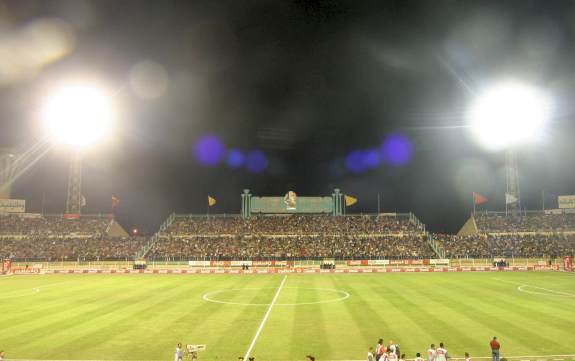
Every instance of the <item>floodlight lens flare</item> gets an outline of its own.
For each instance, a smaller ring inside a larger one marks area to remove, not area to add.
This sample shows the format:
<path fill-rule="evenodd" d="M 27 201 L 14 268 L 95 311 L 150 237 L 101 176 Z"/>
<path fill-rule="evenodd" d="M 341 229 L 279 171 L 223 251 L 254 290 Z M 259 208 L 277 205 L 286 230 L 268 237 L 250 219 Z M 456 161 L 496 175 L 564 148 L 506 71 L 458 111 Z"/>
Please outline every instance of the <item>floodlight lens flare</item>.
<path fill-rule="evenodd" d="M 54 93 L 49 100 L 44 110 L 44 120 L 50 133 L 58 142 L 67 144 L 78 147 L 84 147 L 92 144 L 102 139 L 110 129 L 112 119 L 112 115 L 110 99 L 102 92 L 94 88 L 77 86 L 78 87 L 66 87 Z"/>
<path fill-rule="evenodd" d="M 468 116 L 469 127 L 473 135 L 481 145 L 490 150 L 502 150 L 533 139 L 541 132 L 550 112 L 550 104 L 546 95 L 532 87 L 514 83 L 508 83 L 492 89 L 480 96 L 470 109 Z"/>

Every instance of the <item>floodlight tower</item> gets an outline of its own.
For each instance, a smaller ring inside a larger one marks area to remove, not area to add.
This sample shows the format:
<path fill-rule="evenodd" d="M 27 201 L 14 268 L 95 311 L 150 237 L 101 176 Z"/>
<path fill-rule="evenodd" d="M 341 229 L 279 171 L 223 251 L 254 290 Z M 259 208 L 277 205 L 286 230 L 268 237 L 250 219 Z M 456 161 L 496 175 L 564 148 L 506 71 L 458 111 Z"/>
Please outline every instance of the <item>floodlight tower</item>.
<path fill-rule="evenodd" d="M 518 146 L 531 140 L 542 133 L 543 127 L 550 114 L 550 102 L 546 95 L 534 87 L 514 82 L 504 82 L 482 94 L 472 106 L 468 115 L 469 128 L 479 143 L 489 150 L 494 151 L 505 151 L 506 169 L 506 194 L 505 198 L 506 210 L 513 215 L 518 215 L 520 208 L 520 198 L 519 175 L 516 155 L 516 151 Z"/>
<path fill-rule="evenodd" d="M 112 110 L 110 98 L 97 88 L 82 86 L 68 86 L 52 94 L 44 110 L 44 117 L 45 123 L 52 137 L 58 142 L 70 146 L 72 152 L 68 178 L 68 188 L 66 206 L 66 214 L 80 215 L 82 206 L 82 193 L 81 189 L 82 179 L 82 150 L 102 139 L 110 129 L 112 118 Z"/>

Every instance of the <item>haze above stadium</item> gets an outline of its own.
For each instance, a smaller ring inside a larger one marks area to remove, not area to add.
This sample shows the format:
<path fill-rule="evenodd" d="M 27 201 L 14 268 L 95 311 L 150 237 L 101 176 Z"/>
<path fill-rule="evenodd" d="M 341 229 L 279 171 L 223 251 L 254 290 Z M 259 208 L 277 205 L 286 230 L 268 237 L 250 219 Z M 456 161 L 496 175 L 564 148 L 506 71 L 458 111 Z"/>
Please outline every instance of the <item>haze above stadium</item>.
<path fill-rule="evenodd" d="M 539 141 L 518 148 L 523 206 L 533 210 L 541 207 L 541 190 L 545 190 L 552 208 L 554 195 L 574 193 L 573 98 L 575 94 L 575 3 L 567 1 L 508 1 L 504 2 L 460 1 L 263 2 L 213 1 L 16 1 L 0 2 L 0 38 L 17 40 L 0 43 L 0 50 L 20 55 L 18 64 L 0 59 L 0 147 L 30 148 L 41 139 L 37 112 L 48 88 L 66 80 L 94 79 L 113 91 L 117 114 L 116 130 L 98 150 L 85 154 L 83 186 L 87 202 L 85 213 L 107 212 L 112 193 L 122 200 L 116 214 L 123 224 L 153 232 L 169 212 L 205 213 L 207 194 L 217 198 L 216 213 L 239 213 L 241 189 L 248 188 L 258 195 L 282 195 L 290 189 L 302 195 L 330 194 L 335 186 L 360 199 L 349 212 L 376 212 L 379 192 L 382 211 L 413 211 L 433 231 L 456 231 L 471 211 L 472 191 L 489 197 L 488 209 L 504 209 L 504 154 L 489 151 L 479 146 L 466 129 L 465 114 L 478 93 L 507 78 L 531 84 L 550 94 L 556 108 Z M 63 212 L 66 195 L 68 152 L 55 146 L 15 182 L 13 195 L 27 200 L 29 211 Z"/>

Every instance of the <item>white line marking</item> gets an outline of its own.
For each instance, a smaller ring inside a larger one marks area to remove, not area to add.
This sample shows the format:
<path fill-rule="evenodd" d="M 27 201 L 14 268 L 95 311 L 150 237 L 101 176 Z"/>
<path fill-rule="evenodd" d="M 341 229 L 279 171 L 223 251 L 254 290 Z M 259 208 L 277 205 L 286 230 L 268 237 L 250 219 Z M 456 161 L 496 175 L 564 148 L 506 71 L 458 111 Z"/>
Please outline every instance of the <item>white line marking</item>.
<path fill-rule="evenodd" d="M 273 307 L 276 302 L 279 295 L 284 284 L 287 279 L 287 275 L 285 275 L 276 292 L 270 304 L 264 317 L 261 322 L 257 331 L 245 355 L 244 360 L 248 360 L 248 359 L 253 348 L 264 326 L 266 321 L 270 314 Z"/>
<path fill-rule="evenodd" d="M 564 297 L 571 298 L 575 297 L 575 294 L 552 290 L 540 287 L 524 284 L 525 285 L 518 286 L 517 289 L 518 291 L 533 294 L 548 296 L 560 297 Z M 546 293 L 526 290 L 523 288 L 526 287 L 538 289 L 542 290 L 547 291 Z"/>
<path fill-rule="evenodd" d="M 324 304 L 338 302 L 345 300 L 351 296 L 348 292 L 341 290 L 325 288 L 313 288 L 291 287 L 284 287 L 284 289 L 298 289 L 317 290 L 339 294 L 339 297 L 321 301 L 292 303 L 276 303 L 275 307 L 284 306 L 288 306 L 293 307 L 303 305 L 307 305 Z M 258 291 L 267 288 L 244 288 L 242 289 L 228 289 L 212 291 L 204 294 L 201 298 L 205 301 L 215 303 L 232 305 L 251 306 L 269 306 L 271 303 L 251 303 L 233 302 L 223 301 L 211 298 L 219 294 L 230 291 L 235 292 L 239 292 L 247 290 L 251 290 Z"/>
<path fill-rule="evenodd" d="M 518 285 L 517 290 L 521 292 L 532 294 L 548 296 L 574 298 L 575 294 L 570 293 L 561 291 L 553 290 L 524 283 L 515 282 L 501 279 L 497 278 L 492 279 L 509 284 Z M 547 292 L 540 292 L 525 290 L 525 287 L 539 289 Z"/>

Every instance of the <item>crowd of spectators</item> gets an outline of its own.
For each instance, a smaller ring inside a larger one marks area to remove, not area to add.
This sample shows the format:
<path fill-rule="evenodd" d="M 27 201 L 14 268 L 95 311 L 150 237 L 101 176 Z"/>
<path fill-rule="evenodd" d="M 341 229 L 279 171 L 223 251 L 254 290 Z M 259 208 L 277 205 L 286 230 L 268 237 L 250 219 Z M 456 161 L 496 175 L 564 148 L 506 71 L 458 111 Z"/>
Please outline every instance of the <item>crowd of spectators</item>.
<path fill-rule="evenodd" d="M 504 257 L 519 257 L 523 258 L 532 257 L 549 257 L 554 258 L 566 255 L 573 255 L 575 248 L 575 234 L 557 233 L 535 233 L 531 234 L 480 234 L 464 236 L 446 235 L 441 234 L 433 236 L 444 248 L 448 258 L 481 258 Z"/>
<path fill-rule="evenodd" d="M 146 238 L 134 237 L 111 237 L 107 235 L 107 229 L 110 223 L 110 219 L 103 217 L 84 217 L 77 219 L 67 219 L 61 216 L 19 215 L 0 215 L 0 258 L 6 258 L 53 261 L 67 260 L 71 261 L 109 259 L 132 259 L 136 253 L 144 244 Z"/>
<path fill-rule="evenodd" d="M 42 215 L 28 216 L 16 215 L 0 215 L 0 236 L 27 236 L 60 237 L 73 237 L 78 235 L 94 237 L 99 237 L 105 234 L 108 225 L 110 220 L 106 218 L 95 217 L 90 218 L 67 219 L 60 216 L 40 216 Z"/>
<path fill-rule="evenodd" d="M 474 218 L 478 229 L 481 233 L 534 232 L 538 232 L 551 231 L 558 232 L 570 230 L 575 230 L 575 214 L 571 213 L 553 214 L 530 214 L 518 216 L 507 216 L 504 214 L 492 214 L 494 213 L 481 214 L 477 213 Z"/>
<path fill-rule="evenodd" d="M 377 234 L 407 232 L 414 232 L 418 230 L 416 224 L 407 217 L 403 217 L 368 215 L 356 215 L 336 217 L 328 215 L 291 215 L 279 216 L 254 216 L 246 219 L 238 216 L 220 217 L 187 217 L 183 216 L 177 217 L 164 233 L 174 236 L 188 236 L 222 234 L 236 235 L 241 234 L 281 234 L 285 235 L 328 234 Z"/>
<path fill-rule="evenodd" d="M 216 260 L 239 259 L 316 259 L 325 258 L 348 259 L 402 259 L 433 258 L 435 254 L 416 221 L 407 217 L 360 215 L 334 217 L 327 215 L 288 215 L 284 216 L 257 216 L 247 219 L 239 217 L 178 217 L 160 235 L 147 256 L 156 259 L 212 259 Z M 59 217 L 0 215 L 0 257 L 56 261 L 65 260 L 132 259 L 146 243 L 145 237 L 114 238 L 107 235 L 110 219 L 84 217 L 72 220 Z M 476 220 L 480 233 L 464 236 L 436 234 L 432 237 L 444 248 L 447 258 L 538 257 L 558 257 L 575 253 L 575 235 L 568 231 L 575 222 L 575 216 L 571 214 L 549 215 L 540 214 L 517 218 L 488 215 L 477 215 Z"/>
<path fill-rule="evenodd" d="M 283 236 L 227 236 L 205 237 L 171 237 L 162 239 L 156 243 L 148 257 L 152 259 L 205 259 L 218 260 L 241 259 L 287 259 L 291 258 L 306 259 L 334 258 L 339 259 L 360 259 L 379 258 L 394 259 L 407 258 L 412 259 L 433 257 L 433 251 L 427 243 L 424 235 L 414 233 L 407 235 L 376 235 L 367 237 L 350 234 L 337 236 L 311 236 L 307 235 Z"/>
<path fill-rule="evenodd" d="M 39 236 L 18 239 L 10 238 L 0 238 L 0 256 L 4 258 L 11 258 L 19 260 L 64 261 L 92 261 L 108 259 L 125 260 L 131 260 L 144 243 L 144 238 L 139 237 L 119 238 L 100 237 L 96 238 L 47 238 Z"/>
<path fill-rule="evenodd" d="M 408 217 L 401 217 L 378 215 L 352 215 L 336 217 L 328 215 L 276 215 L 272 216 L 255 216 L 247 219 L 239 217 L 177 217 L 171 225 L 162 233 L 159 240 L 147 256 L 151 258 L 192 259 L 224 259 L 241 258 L 245 259 L 318 258 L 358 259 L 363 258 L 428 258 L 433 256 L 433 252 L 418 224 Z"/>

